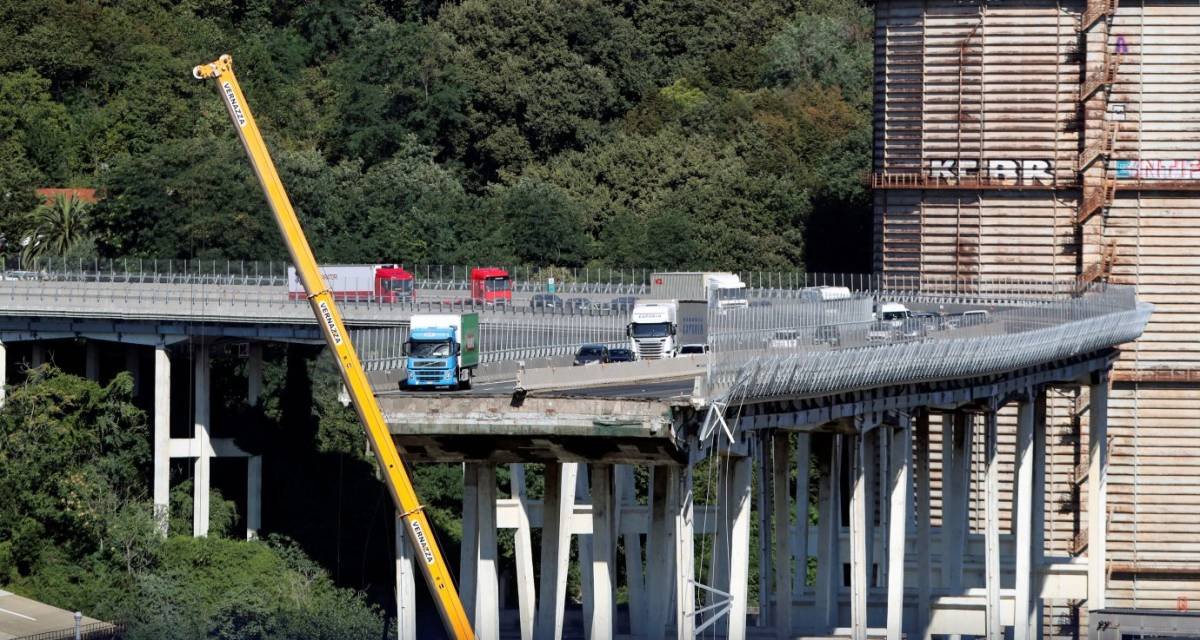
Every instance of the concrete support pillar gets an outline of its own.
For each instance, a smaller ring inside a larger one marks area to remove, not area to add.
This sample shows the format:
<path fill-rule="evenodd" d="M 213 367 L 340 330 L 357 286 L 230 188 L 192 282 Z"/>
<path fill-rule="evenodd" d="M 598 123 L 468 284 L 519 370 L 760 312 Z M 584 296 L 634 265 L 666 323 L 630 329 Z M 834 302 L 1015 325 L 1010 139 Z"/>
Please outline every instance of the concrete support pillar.
<path fill-rule="evenodd" d="M 85 377 L 89 380 L 99 383 L 100 377 L 100 368 L 99 345 L 96 341 L 88 340 L 85 344 Z"/>
<path fill-rule="evenodd" d="M 973 420 L 970 414 L 959 410 L 944 418 L 943 427 L 943 578 L 944 586 L 953 593 L 958 593 L 963 587 L 963 560 L 966 550 L 966 542 L 968 531 L 968 511 L 970 495 L 971 451 Z"/>
<path fill-rule="evenodd" d="M 585 640 L 591 640 L 592 627 L 590 623 L 593 617 L 594 603 L 594 591 L 586 586 L 593 584 L 592 543 L 592 534 L 577 535 L 578 557 L 582 602 L 583 623 Z M 590 476 L 590 465 L 580 464 L 576 479 L 576 500 L 591 504 Z"/>
<path fill-rule="evenodd" d="M 193 354 L 194 408 L 194 436 L 197 447 L 197 457 L 194 464 L 193 535 L 197 537 L 207 537 L 209 525 L 211 457 L 208 453 L 211 449 L 211 391 L 209 346 L 204 342 L 195 346 Z"/>
<path fill-rule="evenodd" d="M 396 595 L 397 623 L 397 640 L 417 640 L 417 612 L 415 602 L 415 583 L 412 545 L 406 540 L 406 525 L 398 514 L 395 518 Z"/>
<path fill-rule="evenodd" d="M 646 625 L 648 612 L 647 607 L 646 586 L 643 569 L 641 533 L 631 532 L 620 537 L 623 543 L 626 583 L 628 592 L 628 608 L 631 634 L 636 637 L 645 638 L 661 633 L 661 628 L 651 633 Z M 615 477 L 616 495 L 618 507 L 614 508 L 615 532 L 621 531 L 620 517 L 623 507 L 637 507 L 637 500 L 634 467 L 630 465 L 618 465 L 615 469 Z"/>
<path fill-rule="evenodd" d="M 35 368 L 43 365 L 46 361 L 46 349 L 40 342 L 34 341 L 31 346 L 31 366 Z"/>
<path fill-rule="evenodd" d="M 913 495 L 910 472 L 912 447 L 908 416 L 901 415 L 899 428 L 892 433 L 890 439 L 890 507 L 888 539 L 887 640 L 901 640 L 903 636 L 904 617 L 905 565 L 906 537 L 909 524 L 913 516 Z M 885 430 L 891 427 L 880 427 Z"/>
<path fill-rule="evenodd" d="M 675 591 L 676 544 L 675 539 L 675 516 L 679 510 L 678 471 L 675 467 L 660 465 L 651 467 L 649 508 L 650 512 L 650 525 L 647 539 L 646 562 L 646 590 L 645 627 L 648 637 L 665 637 L 669 625 Z"/>
<path fill-rule="evenodd" d="M 776 569 L 774 588 L 774 626 L 779 634 L 787 635 L 791 628 L 794 578 L 792 574 L 793 562 L 791 509 L 792 501 L 790 494 L 790 456 L 789 435 L 786 431 L 773 434 L 771 450 L 774 492 L 773 501 L 775 544 L 774 562 Z M 802 526 L 806 524 L 806 511 L 798 511 L 797 517 Z M 807 503 L 806 497 L 797 496 L 796 503 L 806 509 Z M 796 469 L 798 474 L 807 474 L 807 459 L 804 467 Z M 760 587 L 760 593 L 765 593 L 765 587 Z M 760 618 L 766 617 L 760 611 Z"/>
<path fill-rule="evenodd" d="M 725 494 L 731 517 L 729 540 L 728 590 L 730 594 L 727 639 L 732 640 L 744 640 L 746 633 L 749 557 L 749 541 L 751 506 L 751 460 L 747 457 L 731 457 L 728 472 L 725 477 Z"/>
<path fill-rule="evenodd" d="M 930 442 L 930 417 L 928 411 L 922 410 L 915 415 L 914 434 L 916 441 L 916 459 L 914 467 L 914 479 L 916 483 L 916 502 L 917 544 L 915 549 L 917 558 L 917 596 L 916 617 L 914 627 L 916 640 L 929 640 L 931 585 L 931 483 Z"/>
<path fill-rule="evenodd" d="M 170 429 L 170 360 L 166 345 L 160 344 L 155 347 L 155 367 L 153 435 L 153 494 L 154 514 L 160 533 L 165 536 L 168 532 L 169 511 Z"/>
<path fill-rule="evenodd" d="M 680 469 L 674 467 L 668 472 L 671 485 L 677 496 L 678 506 L 673 512 L 676 556 L 675 595 L 676 609 L 675 613 L 676 633 L 677 640 L 693 640 L 695 635 L 695 596 L 694 515 L 694 502 L 692 468 L 687 466 Z M 694 436 L 690 445 L 697 446 Z M 672 504 L 671 497 L 668 497 L 668 504 Z"/>
<path fill-rule="evenodd" d="M 1030 640 L 1029 632 L 1031 628 L 1031 586 L 1033 582 L 1031 559 L 1032 551 L 1032 505 L 1034 461 L 1033 456 L 1034 405 L 1032 396 L 1028 392 L 1020 399 L 1018 407 L 1015 467 L 1017 498 L 1015 517 L 1016 542 L 1014 620 L 1014 640 Z"/>
<path fill-rule="evenodd" d="M 589 640 L 611 640 L 614 635 L 615 607 L 615 520 L 614 481 L 612 464 L 591 464 L 589 469 L 593 527 L 591 539 L 591 581 L 592 607 L 590 619 L 585 622 L 590 628 Z"/>
<path fill-rule="evenodd" d="M 793 561 L 792 576 L 793 574 L 792 593 L 796 596 L 805 592 L 808 569 L 809 515 L 809 498 L 811 446 L 811 436 L 807 433 L 797 433 L 796 438 L 795 461 L 796 472 L 795 487 L 795 501 L 796 517 L 792 527 L 794 534 L 791 547 Z"/>
<path fill-rule="evenodd" d="M 7 366 L 6 345 L 0 341 L 0 407 L 3 407 L 6 396 L 7 374 Z"/>
<path fill-rule="evenodd" d="M 818 490 L 818 539 L 817 554 L 818 562 L 815 588 L 817 619 L 827 631 L 837 627 L 839 615 L 839 593 L 843 583 L 842 564 L 839 553 L 841 524 L 841 464 L 843 443 L 847 437 L 840 434 L 827 435 L 828 444 L 826 456 L 823 460 Z"/>
<path fill-rule="evenodd" d="M 139 353 L 138 351 L 139 347 L 135 345 L 125 345 L 125 371 L 130 373 L 133 383 L 133 393 L 135 397 L 141 394 L 141 371 Z"/>
<path fill-rule="evenodd" d="M 774 569 L 771 552 L 773 538 L 771 520 L 771 512 L 774 504 L 773 463 L 771 437 L 765 432 L 760 432 L 759 437 L 753 441 L 758 474 L 757 483 L 758 490 L 755 496 L 758 519 L 758 561 L 760 593 L 759 600 L 759 614 L 756 618 L 756 627 L 767 627 L 774 618 L 770 589 L 774 582 Z M 786 570 L 781 573 L 789 575 Z"/>
<path fill-rule="evenodd" d="M 249 348 L 249 354 L 246 367 L 247 377 L 247 404 L 252 407 L 258 404 L 261 396 L 263 375 L 263 351 L 261 343 L 250 343 Z"/>
<path fill-rule="evenodd" d="M 525 479 L 525 468 L 523 464 L 510 464 L 511 492 L 513 497 L 517 499 L 520 508 L 518 512 L 518 525 L 514 533 L 514 559 L 516 567 L 518 606 L 521 635 L 522 640 L 532 640 L 534 632 L 534 622 L 536 606 L 534 584 L 532 552 L 531 529 L 528 514 L 528 503 Z"/>
<path fill-rule="evenodd" d="M 576 463 L 548 464 L 546 468 L 541 549 L 540 582 L 535 638 L 539 640 L 559 640 L 562 636 L 571 534 L 571 522 L 575 500 L 576 478 L 578 467 Z"/>
<path fill-rule="evenodd" d="M 496 467 L 491 464 L 475 464 L 478 476 L 477 485 L 478 513 L 477 517 L 478 541 L 476 564 L 475 614 L 474 627 L 477 636 L 481 638 L 499 638 L 499 611 L 497 561 L 498 557 L 497 542 L 496 497 Z"/>
<path fill-rule="evenodd" d="M 479 553 L 479 476 L 476 463 L 463 463 L 463 474 L 462 537 L 460 548 L 460 562 L 459 591 L 466 615 L 472 622 L 473 626 L 477 624 L 476 608 L 477 574 L 477 560 Z"/>
<path fill-rule="evenodd" d="M 1046 414 L 1046 388 L 1039 389 L 1034 398 L 1033 453 L 1034 466 L 1031 504 L 1033 505 L 1031 544 L 1032 548 L 1032 563 L 1036 580 L 1031 591 L 1031 628 L 1029 632 L 1029 638 L 1041 638 L 1043 603 L 1040 595 L 1044 568 L 1045 542 L 1044 538 L 1045 526 L 1045 506 Z"/>
<path fill-rule="evenodd" d="M 985 548 L 985 581 L 986 601 L 985 605 L 986 635 L 987 640 L 1004 640 L 1003 625 L 1001 618 L 1000 601 L 1001 582 L 999 537 L 1000 529 L 999 503 L 1000 499 L 998 441 L 996 409 L 991 407 L 984 415 L 986 434 L 986 444 L 985 449 L 986 471 L 985 493 L 986 503 Z"/>
<path fill-rule="evenodd" d="M 1089 464 L 1088 487 L 1088 595 L 1087 609 L 1091 611 L 1105 608 L 1106 604 L 1107 488 L 1108 450 L 1107 422 L 1109 373 L 1105 371 L 1094 375 L 1089 388 Z"/>
<path fill-rule="evenodd" d="M 874 535 L 872 514 L 868 514 L 868 540 L 872 547 L 870 553 L 877 568 L 875 581 L 876 587 L 886 587 L 888 583 L 890 537 L 889 535 L 891 515 L 889 509 L 890 481 L 893 470 L 891 462 L 891 454 L 893 439 L 892 428 L 888 425 L 875 430 L 876 454 L 875 481 L 870 487 L 876 491 L 869 504 L 877 504 L 879 536 Z"/>
<path fill-rule="evenodd" d="M 258 539 L 261 526 L 262 512 L 262 455 L 254 455 L 247 458 L 247 526 L 246 535 L 249 540 Z"/>
<path fill-rule="evenodd" d="M 850 537 L 851 571 L 850 581 L 851 591 L 851 640 L 867 640 L 867 616 L 870 560 L 866 521 L 868 517 L 866 466 L 869 460 L 866 444 L 867 435 L 860 432 L 852 436 L 853 450 L 851 462 Z"/>

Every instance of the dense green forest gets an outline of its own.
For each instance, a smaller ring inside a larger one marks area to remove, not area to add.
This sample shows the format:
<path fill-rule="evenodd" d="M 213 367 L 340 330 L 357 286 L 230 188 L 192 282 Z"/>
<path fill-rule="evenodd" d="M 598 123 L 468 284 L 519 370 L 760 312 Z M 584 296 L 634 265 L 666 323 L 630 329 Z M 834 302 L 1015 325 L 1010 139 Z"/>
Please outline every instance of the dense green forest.
<path fill-rule="evenodd" d="M 213 86 L 191 78 L 190 67 L 228 51 L 320 259 L 325 261 L 699 268 L 844 270 L 869 268 L 869 222 L 863 177 L 870 156 L 870 11 L 856 0 L 465 0 L 342 0 L 4 1 L 0 13 L 0 226 L 8 254 L 20 253 L 22 239 L 44 237 L 33 252 L 108 257 L 282 259 L 283 248 Z M 55 215 L 36 211 L 35 186 L 96 187 L 104 198 L 96 207 Z"/>

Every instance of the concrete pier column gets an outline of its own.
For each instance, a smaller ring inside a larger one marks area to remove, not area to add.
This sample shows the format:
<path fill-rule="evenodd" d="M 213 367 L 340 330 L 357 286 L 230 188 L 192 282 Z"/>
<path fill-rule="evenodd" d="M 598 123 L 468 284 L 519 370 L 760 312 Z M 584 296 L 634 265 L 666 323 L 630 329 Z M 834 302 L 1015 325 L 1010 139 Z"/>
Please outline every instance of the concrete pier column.
<path fill-rule="evenodd" d="M 1029 638 L 1041 638 L 1043 604 L 1040 593 L 1044 568 L 1045 542 L 1045 501 L 1046 422 L 1046 389 L 1043 387 L 1038 390 L 1034 398 L 1033 451 L 1034 466 L 1031 503 L 1032 507 L 1031 561 L 1036 579 L 1030 592 L 1031 608 Z"/>
<path fill-rule="evenodd" d="M 246 536 L 250 541 L 258 538 L 261 526 L 262 512 L 262 455 L 254 455 L 247 458 L 247 527 Z"/>
<path fill-rule="evenodd" d="M 756 627 L 765 627 L 770 625 L 774 617 L 774 610 L 770 590 L 774 582 L 775 572 L 772 559 L 772 545 L 773 535 L 771 523 L 771 514 L 774 503 L 774 474 L 772 438 L 765 432 L 760 432 L 759 437 L 752 440 L 757 473 L 757 492 L 754 497 L 758 518 L 757 555 L 759 575 L 757 580 L 760 587 L 759 614 L 756 618 Z M 781 572 L 790 577 L 790 572 L 786 569 Z M 783 490 L 787 492 L 786 482 Z"/>
<path fill-rule="evenodd" d="M 648 605 L 643 568 L 641 534 L 636 532 L 631 532 L 620 536 L 623 543 L 626 583 L 628 594 L 628 609 L 631 635 L 638 638 L 646 638 L 661 633 L 661 628 L 651 633 L 647 625 Z M 622 510 L 627 507 L 636 507 L 638 503 L 637 499 L 634 469 L 633 465 L 617 465 L 615 469 L 615 481 L 617 506 L 614 510 L 614 532 L 620 532 Z"/>
<path fill-rule="evenodd" d="M 475 612 L 474 629 L 479 638 L 499 638 L 499 625 L 497 525 L 496 504 L 496 466 L 491 464 L 475 464 L 478 475 L 478 507 L 477 526 L 478 530 L 477 585 L 475 592 Z"/>
<path fill-rule="evenodd" d="M 728 498 L 731 520 L 729 540 L 728 590 L 730 594 L 730 606 L 728 614 L 728 628 L 727 639 L 732 640 L 743 640 L 746 636 L 746 627 L 749 563 L 751 500 L 751 458 L 736 456 L 729 459 L 729 468 L 725 478 L 726 486 L 724 495 Z"/>
<path fill-rule="evenodd" d="M 510 464 L 511 494 L 518 502 L 518 524 L 514 533 L 514 558 L 516 570 L 519 620 L 522 640 L 532 640 L 534 631 L 534 622 L 536 605 L 534 585 L 535 581 L 533 568 L 531 530 L 528 513 L 528 503 L 525 478 L 525 466 L 521 464 Z"/>
<path fill-rule="evenodd" d="M 395 520 L 396 596 L 397 622 L 397 640 L 417 640 L 417 612 L 415 602 L 415 583 L 412 545 L 407 541 L 406 526 L 402 518 L 397 513 Z"/>
<path fill-rule="evenodd" d="M 796 518 L 792 526 L 793 540 L 791 547 L 793 580 L 792 585 L 793 597 L 805 592 L 808 572 L 809 514 L 810 497 L 809 497 L 811 454 L 811 436 L 807 433 L 798 433 L 796 437 L 795 458 L 796 473 L 795 484 L 795 504 Z"/>
<path fill-rule="evenodd" d="M 463 463 L 463 475 L 462 538 L 460 548 L 460 564 L 459 587 L 460 595 L 467 617 L 476 625 L 477 558 L 479 551 L 479 524 L 478 520 L 479 506 L 479 476 L 476 463 Z"/>
<path fill-rule="evenodd" d="M 818 562 L 815 587 L 817 619 L 828 632 L 838 626 L 839 612 L 839 593 L 843 583 L 842 564 L 839 553 L 841 524 L 841 464 L 843 444 L 848 435 L 830 434 L 825 437 L 828 442 L 823 460 L 818 490 L 818 533 L 817 554 Z"/>
<path fill-rule="evenodd" d="M 916 501 L 917 545 L 915 550 L 917 558 L 917 594 L 916 617 L 913 627 L 916 631 L 915 640 L 929 640 L 929 632 L 931 597 L 931 475 L 930 452 L 930 417 L 928 411 L 922 410 L 916 414 L 914 422 L 914 435 L 916 439 L 916 458 L 914 468 L 914 479 L 916 483 Z"/>
<path fill-rule="evenodd" d="M 161 534 L 165 536 L 168 532 L 169 511 L 170 429 L 170 362 L 169 353 L 164 343 L 155 346 L 155 367 L 153 435 L 153 493 L 154 515 Z"/>
<path fill-rule="evenodd" d="M 986 438 L 985 453 L 986 475 L 985 489 L 986 509 L 985 544 L 985 581 L 986 601 L 985 605 L 986 635 L 987 640 L 1004 640 L 1003 625 L 1001 618 L 1000 599 L 1001 584 L 1000 561 L 1000 545 L 999 541 L 1000 525 L 999 503 L 1000 499 L 999 472 L 998 437 L 996 408 L 988 408 L 984 415 Z"/>
<path fill-rule="evenodd" d="M 1091 611 L 1106 608 L 1107 486 L 1108 454 L 1107 427 L 1108 417 L 1109 371 L 1094 374 L 1089 387 L 1089 435 L 1088 516 L 1088 594 L 1087 609 Z"/>
<path fill-rule="evenodd" d="M 968 511 L 970 495 L 971 451 L 973 420 L 969 412 L 957 411 L 944 417 L 943 428 L 943 523 L 942 530 L 943 552 L 943 586 L 956 594 L 963 588 L 963 560 L 966 550 L 966 540 L 968 532 Z"/>
<path fill-rule="evenodd" d="M 1018 405 L 1016 450 L 1015 455 L 1015 467 L 1017 498 L 1015 519 L 1016 540 L 1014 620 L 1014 640 L 1030 640 L 1031 588 L 1033 581 L 1031 561 L 1032 551 L 1032 542 L 1033 444 L 1034 408 L 1032 395 L 1028 391 L 1021 398 Z"/>
<path fill-rule="evenodd" d="M 778 432 L 773 435 L 771 450 L 774 491 L 773 500 L 775 544 L 774 562 L 776 569 L 774 588 L 774 626 L 780 634 L 786 634 L 791 628 L 793 597 L 793 552 L 792 548 L 793 528 L 791 520 L 792 499 L 790 493 L 790 459 L 789 433 Z M 806 526 L 806 516 L 807 501 L 806 496 L 797 496 L 796 505 L 802 505 L 804 510 L 797 511 L 801 526 Z M 807 475 L 807 459 L 797 470 L 797 474 Z M 766 592 L 765 586 L 760 588 L 761 594 Z M 760 618 L 764 617 L 760 610 Z"/>
<path fill-rule="evenodd" d="M 675 593 L 675 619 L 677 640 L 693 640 L 695 635 L 695 608 L 694 501 L 692 467 L 688 466 L 681 468 L 671 467 L 669 473 L 670 485 L 676 493 L 673 499 L 669 493 L 668 504 L 678 504 L 677 508 L 673 511 L 676 558 Z M 690 444 L 696 446 L 696 440 L 694 436 Z"/>
<path fill-rule="evenodd" d="M 89 380 L 99 383 L 100 377 L 100 368 L 99 345 L 96 341 L 88 340 L 85 344 L 85 377 Z"/>
<path fill-rule="evenodd" d="M 3 407 L 6 396 L 7 372 L 7 366 L 6 345 L 2 342 L 0 342 L 0 407 Z"/>
<path fill-rule="evenodd" d="M 31 346 L 31 366 L 35 368 L 43 365 L 46 361 L 46 350 L 43 344 L 38 341 L 34 341 Z"/>
<path fill-rule="evenodd" d="M 247 375 L 247 404 L 252 407 L 258 404 L 261 396 L 263 377 L 263 353 L 262 344 L 258 343 L 250 343 L 249 348 L 249 354 L 246 367 Z"/>
<path fill-rule="evenodd" d="M 562 636 L 570 548 L 572 515 L 574 511 L 577 463 L 546 463 L 541 551 L 540 582 L 535 635 L 538 640 L 559 640 Z"/>
<path fill-rule="evenodd" d="M 866 521 L 868 517 L 866 464 L 872 459 L 868 457 L 866 443 L 867 435 L 860 432 L 848 437 L 852 440 L 851 475 L 850 522 L 849 532 L 850 538 L 851 572 L 850 580 L 851 592 L 850 606 L 851 610 L 851 640 L 867 640 L 868 597 L 870 560 Z"/>
<path fill-rule="evenodd" d="M 209 529 L 211 454 L 211 410 L 210 399 L 211 391 L 209 346 L 204 342 L 195 346 L 193 355 L 194 405 L 194 433 L 197 455 L 194 465 L 193 535 L 197 537 L 206 537 Z"/>
<path fill-rule="evenodd" d="M 652 631 L 650 637 L 665 637 L 665 632 L 669 625 L 674 591 L 676 555 L 674 517 L 679 508 L 678 471 L 671 467 L 663 465 L 651 466 L 650 491 L 650 525 L 647 539 L 646 562 L 646 588 L 645 629 Z"/>
<path fill-rule="evenodd" d="M 591 563 L 591 582 L 592 608 L 590 618 L 585 622 L 590 630 L 589 640 L 610 640 L 614 637 L 615 607 L 615 521 L 614 481 L 612 464 L 589 464 L 590 486 L 592 509 Z"/>
<path fill-rule="evenodd" d="M 887 640 L 902 640 L 904 626 L 905 556 L 907 531 L 913 516 L 913 495 L 910 472 L 912 448 L 908 416 L 902 415 L 900 419 L 900 427 L 890 435 L 890 504 L 888 556 L 887 611 Z"/>
<path fill-rule="evenodd" d="M 593 618 L 594 600 L 594 594 L 592 589 L 584 586 L 593 584 L 592 545 L 592 534 L 577 535 L 578 557 L 580 576 L 583 622 L 585 640 L 591 640 L 592 627 L 589 622 Z M 590 476 L 590 465 L 580 464 L 576 479 L 576 500 L 591 504 Z"/>

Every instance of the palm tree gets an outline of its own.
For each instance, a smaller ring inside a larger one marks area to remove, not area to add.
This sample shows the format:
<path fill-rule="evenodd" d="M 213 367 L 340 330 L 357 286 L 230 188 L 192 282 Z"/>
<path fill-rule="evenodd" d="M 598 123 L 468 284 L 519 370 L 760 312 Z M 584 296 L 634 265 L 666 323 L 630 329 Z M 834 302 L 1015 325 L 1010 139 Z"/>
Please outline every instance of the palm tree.
<path fill-rule="evenodd" d="M 90 240 L 89 223 L 89 205 L 72 196 L 60 195 L 55 196 L 55 201 L 37 208 L 30 217 L 30 229 L 22 240 L 22 257 L 27 260 L 49 255 L 56 256 L 64 256 L 81 243 Z"/>

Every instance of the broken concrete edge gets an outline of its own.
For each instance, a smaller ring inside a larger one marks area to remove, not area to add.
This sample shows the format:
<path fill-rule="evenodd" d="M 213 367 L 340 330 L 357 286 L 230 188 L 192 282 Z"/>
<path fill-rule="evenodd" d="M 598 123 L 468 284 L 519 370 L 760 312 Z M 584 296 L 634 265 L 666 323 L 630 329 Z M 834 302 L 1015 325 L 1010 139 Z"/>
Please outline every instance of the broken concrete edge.
<path fill-rule="evenodd" d="M 705 375 L 707 371 L 707 356 L 683 356 L 669 359 L 573 366 L 524 367 L 517 375 L 517 387 L 526 391 L 601 387 L 651 381 L 664 381 Z"/>

